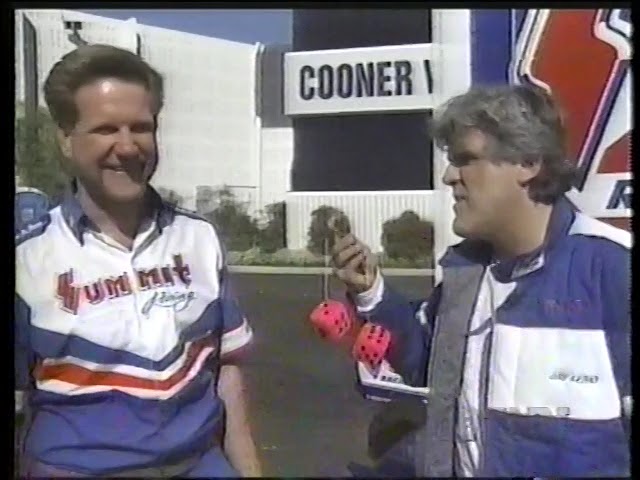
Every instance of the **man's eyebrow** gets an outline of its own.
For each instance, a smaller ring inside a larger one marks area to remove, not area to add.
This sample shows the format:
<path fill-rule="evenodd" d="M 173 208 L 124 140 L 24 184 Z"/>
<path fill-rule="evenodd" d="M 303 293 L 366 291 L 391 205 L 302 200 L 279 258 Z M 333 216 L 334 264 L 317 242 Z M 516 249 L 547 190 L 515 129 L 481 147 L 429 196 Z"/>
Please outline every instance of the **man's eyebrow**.
<path fill-rule="evenodd" d="M 475 160 L 481 158 L 477 154 L 471 151 L 467 150 L 451 150 L 448 155 L 450 159 L 454 159 L 457 161 L 468 161 Z"/>

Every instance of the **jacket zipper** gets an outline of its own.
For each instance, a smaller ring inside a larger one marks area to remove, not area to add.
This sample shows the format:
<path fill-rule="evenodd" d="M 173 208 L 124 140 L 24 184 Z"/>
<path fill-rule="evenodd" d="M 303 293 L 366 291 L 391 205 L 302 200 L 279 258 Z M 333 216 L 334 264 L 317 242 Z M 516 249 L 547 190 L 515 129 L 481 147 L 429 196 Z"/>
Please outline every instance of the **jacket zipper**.
<path fill-rule="evenodd" d="M 459 389 L 454 407 L 454 414 L 456 419 L 455 428 L 457 428 L 457 423 L 459 420 L 459 399 L 461 392 L 462 385 L 464 377 L 467 349 L 467 345 L 465 342 L 465 347 L 463 353 L 463 360 L 460 375 Z M 477 307 L 480 292 L 483 284 L 484 278 L 487 274 L 486 268 L 483 273 L 474 297 L 473 305 L 471 310 L 470 316 L 467 321 L 469 326 Z M 454 476 L 459 474 L 458 470 L 459 462 L 456 437 L 454 432 L 453 442 L 454 442 L 452 451 L 453 455 L 452 462 Z M 434 349 L 430 349 L 429 357 L 427 367 L 427 377 L 426 386 L 432 390 L 432 370 L 428 367 L 433 364 Z M 439 315 L 436 315 L 430 343 L 436 338 L 439 331 L 440 322 Z M 418 466 L 423 466 L 422 470 L 416 472 L 417 477 L 424 475 L 424 468 L 425 458 L 429 453 L 421 450 L 419 453 L 423 456 L 423 460 L 414 463 Z M 428 414 L 428 401 L 425 405 Z"/>
<path fill-rule="evenodd" d="M 488 395 L 490 376 L 490 365 L 494 332 L 496 321 L 496 316 L 494 292 L 490 269 L 488 269 L 486 276 L 489 289 L 489 295 L 491 316 L 489 320 L 491 325 L 483 346 L 481 366 L 481 374 L 482 382 L 479 389 L 480 402 L 480 409 L 478 417 L 479 439 L 480 443 L 479 447 L 478 470 L 474 474 L 483 474 L 485 467 L 485 453 L 487 442 L 486 423 L 486 419 L 488 400 Z"/>
<path fill-rule="evenodd" d="M 427 455 L 424 435 L 426 434 L 423 432 L 416 437 L 416 444 L 413 451 L 414 459 L 415 476 L 420 477 L 424 476 L 426 468 L 426 459 Z M 427 361 L 427 377 L 424 385 L 430 389 L 432 388 L 432 369 L 428 367 L 433 364 L 434 350 L 435 349 L 431 348 L 430 349 Z M 433 327 L 429 341 L 431 347 L 439 332 L 440 322 L 439 316 L 436 311 Z M 428 407 L 429 402 L 427 401 L 424 405 L 427 418 L 429 414 Z"/>

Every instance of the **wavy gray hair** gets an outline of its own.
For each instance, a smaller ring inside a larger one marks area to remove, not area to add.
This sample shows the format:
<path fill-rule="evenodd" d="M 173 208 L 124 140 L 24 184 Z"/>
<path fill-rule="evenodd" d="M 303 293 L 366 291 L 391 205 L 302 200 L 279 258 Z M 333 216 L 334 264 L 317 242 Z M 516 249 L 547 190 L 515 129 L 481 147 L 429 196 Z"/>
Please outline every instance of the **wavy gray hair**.
<path fill-rule="evenodd" d="M 493 160 L 528 165 L 541 164 L 540 172 L 528 185 L 530 198 L 537 203 L 551 204 L 571 189 L 576 169 L 567 161 L 566 144 L 566 134 L 559 109 L 550 95 L 540 88 L 524 86 L 493 86 L 475 88 L 451 99 L 435 112 L 432 128 L 432 135 L 438 148 L 447 150 L 461 140 L 470 129 L 479 130 L 490 138 L 487 156 Z"/>

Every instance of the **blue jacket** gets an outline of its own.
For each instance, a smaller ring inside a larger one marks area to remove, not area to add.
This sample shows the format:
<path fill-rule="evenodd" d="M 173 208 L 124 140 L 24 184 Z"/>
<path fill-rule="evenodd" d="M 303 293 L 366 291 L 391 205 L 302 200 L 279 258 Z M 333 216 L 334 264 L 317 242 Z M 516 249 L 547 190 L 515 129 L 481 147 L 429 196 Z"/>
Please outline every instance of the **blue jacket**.
<path fill-rule="evenodd" d="M 427 301 L 409 302 L 386 285 L 379 289 L 378 297 L 364 313 L 366 319 L 390 329 L 394 340 L 387 359 L 407 385 L 431 387 L 425 425 L 397 448 L 390 462 L 407 466 L 402 475 L 433 476 L 504 476 L 511 477 L 624 476 L 630 474 L 629 418 L 631 407 L 630 350 L 630 234 L 578 212 L 566 198 L 555 204 L 543 247 L 528 256 L 491 265 L 491 251 L 481 244 L 467 240 L 449 249 L 440 262 L 443 268 L 443 279 Z M 477 419 L 476 437 L 465 438 L 460 405 L 470 405 L 471 417 Z M 473 471 L 464 468 L 466 451 L 471 444 L 477 453 Z M 487 299 L 489 287 L 494 305 Z"/>

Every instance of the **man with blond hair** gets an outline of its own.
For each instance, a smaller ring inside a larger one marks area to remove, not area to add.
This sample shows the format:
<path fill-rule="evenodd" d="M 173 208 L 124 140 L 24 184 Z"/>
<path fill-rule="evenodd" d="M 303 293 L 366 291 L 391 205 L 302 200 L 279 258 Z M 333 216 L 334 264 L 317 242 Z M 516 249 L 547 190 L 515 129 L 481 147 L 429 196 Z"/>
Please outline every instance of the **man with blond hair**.
<path fill-rule="evenodd" d="M 64 56 L 52 69 L 44 85 L 45 100 L 58 127 L 58 140 L 66 161 L 64 167 L 74 180 L 74 192 L 38 222 L 29 226 L 16 238 L 16 387 L 25 392 L 30 418 L 22 453 L 28 475 L 39 477 L 100 476 L 207 478 L 260 475 L 260 469 L 247 418 L 246 395 L 238 360 L 240 351 L 249 344 L 253 334 L 231 290 L 224 251 L 215 228 L 206 220 L 164 202 L 149 183 L 157 165 L 157 124 L 164 100 L 162 76 L 134 53 L 111 46 L 86 44 Z"/>

